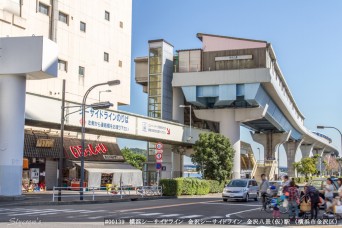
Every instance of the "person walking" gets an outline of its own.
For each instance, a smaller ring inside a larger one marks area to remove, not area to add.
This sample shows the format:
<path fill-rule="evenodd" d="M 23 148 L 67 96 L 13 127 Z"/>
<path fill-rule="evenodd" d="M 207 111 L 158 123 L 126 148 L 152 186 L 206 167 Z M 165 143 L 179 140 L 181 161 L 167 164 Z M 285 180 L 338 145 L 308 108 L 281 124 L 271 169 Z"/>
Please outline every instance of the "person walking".
<path fill-rule="evenodd" d="M 267 190 L 269 189 L 270 185 L 266 178 L 266 175 L 265 174 L 261 174 L 261 177 L 262 181 L 259 187 L 259 191 L 261 196 L 262 204 L 262 209 L 265 210 L 266 208 L 266 202 Z"/>
<path fill-rule="evenodd" d="M 319 206 L 320 205 L 318 205 L 320 201 L 319 198 L 319 191 L 313 186 L 307 186 L 305 190 L 305 195 L 309 197 L 311 205 L 311 219 L 317 219 L 318 212 Z"/>
<path fill-rule="evenodd" d="M 297 189 L 295 186 L 295 182 L 293 181 L 291 181 L 289 186 L 287 189 L 288 195 L 288 204 L 289 214 L 289 218 L 294 220 L 294 219 L 298 218 L 299 212 L 298 206 L 300 201 L 299 196 L 299 194 Z"/>

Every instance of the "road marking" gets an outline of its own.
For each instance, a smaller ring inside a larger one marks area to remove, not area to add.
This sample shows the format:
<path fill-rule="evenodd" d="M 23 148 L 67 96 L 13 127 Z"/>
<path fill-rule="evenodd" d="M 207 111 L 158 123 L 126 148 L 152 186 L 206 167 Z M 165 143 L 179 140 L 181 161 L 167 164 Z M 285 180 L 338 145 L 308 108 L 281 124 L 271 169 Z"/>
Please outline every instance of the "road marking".
<path fill-rule="evenodd" d="M 188 216 L 184 216 L 180 217 L 180 219 L 193 218 L 200 217 L 204 215 L 190 215 Z"/>
<path fill-rule="evenodd" d="M 40 216 L 47 215 L 57 214 L 57 212 L 51 212 L 53 213 L 48 213 L 40 214 Z"/>
<path fill-rule="evenodd" d="M 162 208 L 175 207 L 191 205 L 203 203 L 210 202 L 218 202 L 222 200 L 213 200 L 211 201 L 196 202 L 192 203 L 183 203 L 170 205 L 156 206 L 141 208 L 131 209 L 121 210 L 117 212 L 127 212 L 143 210 L 158 209 Z"/>
<path fill-rule="evenodd" d="M 233 215 L 238 214 L 250 211 L 256 210 L 260 210 L 260 208 L 256 208 L 254 209 L 246 210 L 233 213 L 228 214 L 225 216 L 229 218 L 232 214 Z"/>
<path fill-rule="evenodd" d="M 149 216 L 156 215 L 160 215 L 163 213 L 145 213 L 143 214 L 138 214 L 141 216 Z"/>
<path fill-rule="evenodd" d="M 167 214 L 159 216 L 159 218 L 170 217 L 177 217 L 181 215 L 182 214 Z"/>
<path fill-rule="evenodd" d="M 95 217 L 90 217 L 87 219 L 92 219 L 90 220 L 106 217 L 104 216 L 97 216 Z"/>
<path fill-rule="evenodd" d="M 239 206 L 243 206 L 252 207 L 257 207 L 255 206 L 260 207 L 261 207 L 261 204 L 256 205 L 252 204 L 232 204 L 218 203 L 201 203 L 204 204 L 211 204 L 215 205 L 213 204 L 228 206 L 236 206 L 234 205 Z"/>

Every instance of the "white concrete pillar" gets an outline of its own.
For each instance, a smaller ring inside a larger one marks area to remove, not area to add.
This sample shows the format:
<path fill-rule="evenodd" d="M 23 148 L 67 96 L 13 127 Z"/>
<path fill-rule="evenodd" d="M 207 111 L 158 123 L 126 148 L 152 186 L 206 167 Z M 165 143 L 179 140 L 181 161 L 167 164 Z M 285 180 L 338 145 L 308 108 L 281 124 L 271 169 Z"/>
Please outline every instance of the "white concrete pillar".
<path fill-rule="evenodd" d="M 295 177 L 295 169 L 293 165 L 293 164 L 295 161 L 295 156 L 297 151 L 301 145 L 303 141 L 304 140 L 298 140 L 300 141 L 295 141 L 287 142 L 283 144 L 286 152 L 287 158 L 288 176 L 293 177 Z"/>
<path fill-rule="evenodd" d="M 285 142 L 289 139 L 291 133 L 290 132 L 286 133 L 252 133 L 251 131 L 251 135 L 254 141 L 264 146 L 264 160 L 273 160 L 277 157 L 275 155 L 277 151 L 276 151 L 279 145 Z"/>
<path fill-rule="evenodd" d="M 311 144 L 308 144 L 302 145 L 301 144 L 300 149 L 302 153 L 302 158 L 305 158 L 310 156 L 310 154 L 312 154 L 315 143 Z"/>
<path fill-rule="evenodd" d="M 23 153 L 24 141 L 25 108 L 26 78 L 21 75 L 0 75 L 0 195 L 5 196 L 17 196 L 21 195 L 22 177 Z"/>
<path fill-rule="evenodd" d="M 240 122 L 236 121 L 235 114 L 235 109 L 203 109 L 201 110 L 194 110 L 195 114 L 197 118 L 220 123 L 220 134 L 224 135 L 225 137 L 229 138 L 231 144 L 235 151 L 234 159 L 233 164 L 234 162 L 233 169 L 233 178 L 240 178 L 240 165 L 241 167 L 240 160 Z"/>

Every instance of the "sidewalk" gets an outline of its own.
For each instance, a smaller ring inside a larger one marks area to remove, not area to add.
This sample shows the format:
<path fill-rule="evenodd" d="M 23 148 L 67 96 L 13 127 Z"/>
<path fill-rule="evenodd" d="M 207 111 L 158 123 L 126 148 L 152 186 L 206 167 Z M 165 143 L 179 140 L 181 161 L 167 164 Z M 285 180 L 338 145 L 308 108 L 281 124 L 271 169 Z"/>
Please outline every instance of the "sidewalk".
<path fill-rule="evenodd" d="M 146 196 L 142 197 L 141 195 L 121 195 L 114 195 L 110 193 L 108 194 L 105 192 L 95 193 L 93 201 L 93 194 L 90 192 L 84 192 L 83 201 L 80 200 L 80 196 L 78 192 L 68 191 L 69 192 L 63 191 L 61 201 L 58 201 L 57 195 L 55 192 L 55 199 L 53 202 L 53 191 L 46 191 L 44 192 L 37 192 L 23 193 L 22 197 L 18 198 L 0 198 L 0 207 L 7 206 L 27 206 L 50 205 L 60 205 L 83 204 L 93 204 L 106 203 L 123 202 L 141 200 L 147 200 L 164 199 L 175 198 L 177 197 L 161 196 Z"/>

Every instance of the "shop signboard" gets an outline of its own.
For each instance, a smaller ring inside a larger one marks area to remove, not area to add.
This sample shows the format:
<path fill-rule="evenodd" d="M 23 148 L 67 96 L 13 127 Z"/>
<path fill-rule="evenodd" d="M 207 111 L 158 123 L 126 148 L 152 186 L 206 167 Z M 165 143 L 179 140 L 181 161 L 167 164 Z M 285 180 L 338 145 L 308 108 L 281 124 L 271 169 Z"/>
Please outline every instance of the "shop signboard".
<path fill-rule="evenodd" d="M 30 179 L 31 179 L 33 183 L 39 183 L 39 168 L 31 168 L 30 171 Z"/>
<path fill-rule="evenodd" d="M 38 140 L 37 138 L 36 147 L 39 148 L 50 148 L 54 147 L 54 144 L 55 140 L 53 139 L 47 139 L 39 138 Z"/>

